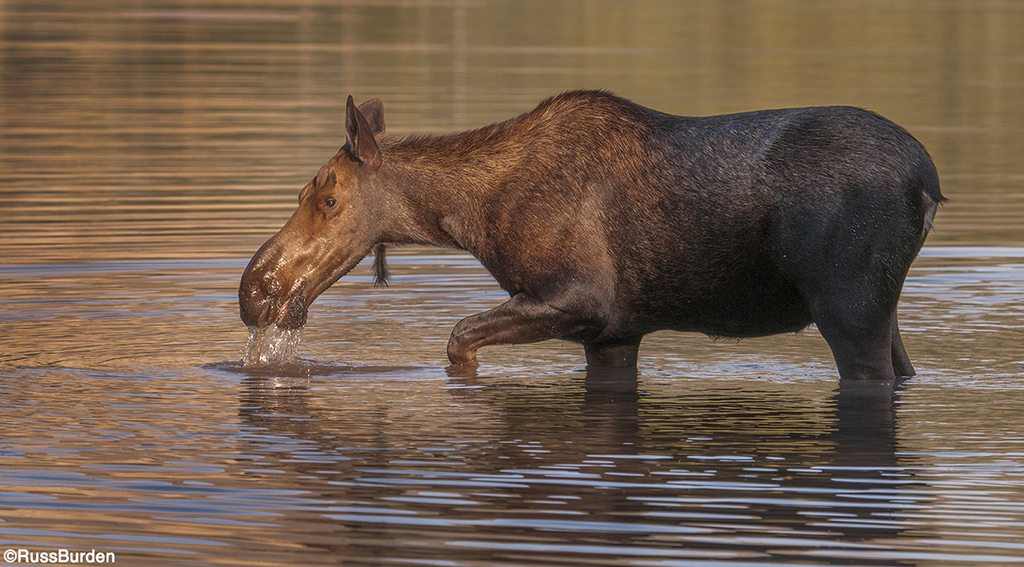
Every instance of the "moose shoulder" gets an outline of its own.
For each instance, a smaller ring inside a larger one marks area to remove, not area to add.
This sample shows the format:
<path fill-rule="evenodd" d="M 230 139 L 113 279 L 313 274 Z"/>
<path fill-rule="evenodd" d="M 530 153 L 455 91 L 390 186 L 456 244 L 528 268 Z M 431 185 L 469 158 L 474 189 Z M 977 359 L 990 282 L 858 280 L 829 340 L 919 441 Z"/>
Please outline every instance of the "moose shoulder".
<path fill-rule="evenodd" d="M 602 91 L 577 91 L 550 98 L 525 115 L 473 131 L 448 135 L 395 139 L 384 136 L 383 104 L 375 99 L 356 107 L 349 96 L 346 114 L 347 142 L 300 193 L 300 205 L 281 230 L 254 255 L 238 288 L 241 317 L 248 326 L 302 327 L 311 302 L 374 249 L 376 273 L 385 276 L 384 245 L 419 242 L 463 249 L 473 254 L 511 296 L 505 303 L 457 323 L 447 346 L 453 364 L 472 365 L 481 346 L 560 339 L 582 343 L 590 366 L 635 366 L 642 336 L 663 328 L 726 337 L 747 337 L 797 331 L 814 322 L 831 348 L 841 377 L 883 379 L 915 373 L 897 330 L 897 303 L 906 274 L 923 243 L 942 197 L 935 168 L 924 147 L 902 128 L 876 114 L 849 107 L 796 108 L 707 117 L 683 117 L 660 113 Z"/>

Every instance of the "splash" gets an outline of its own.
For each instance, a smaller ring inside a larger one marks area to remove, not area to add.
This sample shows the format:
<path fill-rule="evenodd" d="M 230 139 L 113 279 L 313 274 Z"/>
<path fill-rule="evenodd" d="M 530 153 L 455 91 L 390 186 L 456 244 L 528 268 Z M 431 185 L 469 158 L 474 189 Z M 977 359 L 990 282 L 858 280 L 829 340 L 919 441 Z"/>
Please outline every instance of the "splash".
<path fill-rule="evenodd" d="M 302 336 L 302 328 L 292 329 L 284 329 L 274 325 L 262 328 L 249 326 L 249 336 L 242 359 L 242 367 L 253 367 L 290 361 L 296 358 L 297 348 Z"/>

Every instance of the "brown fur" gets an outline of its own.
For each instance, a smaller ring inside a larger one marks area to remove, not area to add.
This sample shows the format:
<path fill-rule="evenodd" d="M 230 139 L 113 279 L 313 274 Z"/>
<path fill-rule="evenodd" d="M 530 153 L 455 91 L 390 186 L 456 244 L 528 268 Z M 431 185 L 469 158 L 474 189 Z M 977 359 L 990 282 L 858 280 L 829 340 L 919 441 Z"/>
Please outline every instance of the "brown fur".
<path fill-rule="evenodd" d="M 520 117 L 465 133 L 396 139 L 384 136 L 383 105 L 377 100 L 346 108 L 347 143 L 301 193 L 299 208 L 281 231 L 255 255 L 238 290 L 243 321 L 255 325 L 302 319 L 289 311 L 303 309 L 373 249 L 375 280 L 386 283 L 385 244 L 422 243 L 464 249 L 475 255 L 511 297 L 508 302 L 457 324 L 447 350 L 453 364 L 474 364 L 480 346 L 561 338 L 583 343 L 591 365 L 635 365 L 642 335 L 662 328 L 733 338 L 799 330 L 814 321 L 831 346 L 842 376 L 882 378 L 914 373 L 897 331 L 895 308 L 904 277 L 926 234 L 941 196 L 934 166 L 922 146 L 901 128 L 870 112 L 844 107 L 789 109 L 700 118 L 678 117 L 654 111 L 601 91 L 578 91 L 552 98 Z"/>

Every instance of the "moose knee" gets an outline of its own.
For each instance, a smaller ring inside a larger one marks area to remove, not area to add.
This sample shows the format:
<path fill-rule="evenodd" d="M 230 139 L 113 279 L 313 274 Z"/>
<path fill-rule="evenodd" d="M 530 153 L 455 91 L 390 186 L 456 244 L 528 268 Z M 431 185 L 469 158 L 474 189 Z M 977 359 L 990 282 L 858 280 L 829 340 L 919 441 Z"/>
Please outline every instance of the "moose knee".
<path fill-rule="evenodd" d="M 485 346 L 497 344 L 514 344 L 531 343 L 556 338 L 585 342 L 601 333 L 608 320 L 607 312 L 595 314 L 590 301 L 582 305 L 574 302 L 553 305 L 521 292 L 494 309 L 468 317 L 455 325 L 448 343 L 448 356 L 451 362 L 457 364 L 475 364 L 477 350 Z"/>
<path fill-rule="evenodd" d="M 472 366 L 477 364 L 476 349 L 467 347 L 462 337 L 456 334 L 457 326 L 448 341 L 447 350 L 447 355 L 449 360 L 452 364 Z"/>

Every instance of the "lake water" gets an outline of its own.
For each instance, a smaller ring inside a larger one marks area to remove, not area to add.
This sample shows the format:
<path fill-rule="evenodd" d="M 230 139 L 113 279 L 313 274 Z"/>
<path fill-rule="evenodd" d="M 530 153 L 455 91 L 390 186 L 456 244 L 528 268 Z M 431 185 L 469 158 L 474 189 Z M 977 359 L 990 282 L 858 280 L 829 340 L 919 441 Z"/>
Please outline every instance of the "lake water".
<path fill-rule="evenodd" d="M 319 565 L 526 566 L 984 565 L 1024 563 L 1024 111 L 1024 5 L 1015 2 L 921 1 L 612 2 L 440 0 L 422 2 L 1 0 L 0 28 L 0 549 L 31 552 L 104 551 L 124 565 Z M 901 327 L 919 375 L 894 386 L 840 383 L 827 347 L 816 331 L 737 342 L 667 332 L 646 338 L 637 376 L 586 374 L 581 348 L 560 342 L 483 349 L 477 373 L 451 375 L 445 368 L 445 342 L 455 322 L 506 298 L 475 260 L 456 252 L 413 247 L 394 251 L 392 288 L 375 290 L 368 265 L 361 265 L 313 304 L 296 363 L 254 370 L 238 365 L 248 335 L 237 314 L 236 284 L 249 257 L 289 216 L 301 187 L 343 142 L 344 97 L 384 99 L 389 132 L 398 135 L 468 129 L 525 112 L 546 96 L 581 86 L 607 88 L 646 105 L 677 114 L 707 114 L 783 106 L 846 103 L 873 109 L 905 126 L 931 150 L 949 198 L 901 297 Z"/>

